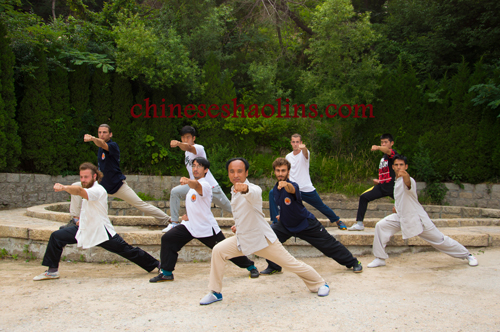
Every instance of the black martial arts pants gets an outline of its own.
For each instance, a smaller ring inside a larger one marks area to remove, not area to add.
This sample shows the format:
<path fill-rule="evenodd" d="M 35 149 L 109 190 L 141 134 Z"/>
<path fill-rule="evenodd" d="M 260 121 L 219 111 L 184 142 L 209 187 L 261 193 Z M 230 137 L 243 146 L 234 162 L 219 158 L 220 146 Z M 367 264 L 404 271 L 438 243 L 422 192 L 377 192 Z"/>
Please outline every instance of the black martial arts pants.
<path fill-rule="evenodd" d="M 136 264 L 149 272 L 157 268 L 159 263 L 159 261 L 143 250 L 137 247 L 133 247 L 126 243 L 120 235 L 115 234 L 112 238 L 108 232 L 109 240 L 101 243 L 98 246 L 111 252 L 119 255 Z M 56 231 L 51 234 L 49 241 L 42 263 L 42 265 L 47 266 L 50 268 L 58 268 L 63 249 L 68 244 L 73 244 L 77 243 L 76 236 L 78 230 L 78 226 L 71 226 Z"/>
<path fill-rule="evenodd" d="M 183 225 L 178 225 L 167 232 L 162 236 L 161 241 L 160 261 L 162 269 L 170 272 L 174 271 L 178 256 L 178 252 L 190 241 L 194 238 L 187 228 Z M 221 230 L 217 235 L 213 230 L 213 235 L 208 237 L 200 238 L 195 238 L 198 240 L 211 249 L 218 243 L 224 240 L 225 237 Z M 239 256 L 231 259 L 232 262 L 241 268 L 246 268 L 254 265 L 254 262 L 249 259 L 245 256 Z"/>
<path fill-rule="evenodd" d="M 326 256 L 331 258 L 340 264 L 350 268 L 357 264 L 358 261 L 346 247 L 338 241 L 331 235 L 327 231 L 316 218 L 312 219 L 308 219 L 309 224 L 307 228 L 297 233 L 293 233 L 287 230 L 281 221 L 271 225 L 271 227 L 277 236 L 279 241 L 282 243 L 286 242 L 292 236 L 297 237 L 307 242 L 322 252 Z M 281 272 L 281 267 L 273 262 L 268 260 L 267 261 L 270 267 Z"/>

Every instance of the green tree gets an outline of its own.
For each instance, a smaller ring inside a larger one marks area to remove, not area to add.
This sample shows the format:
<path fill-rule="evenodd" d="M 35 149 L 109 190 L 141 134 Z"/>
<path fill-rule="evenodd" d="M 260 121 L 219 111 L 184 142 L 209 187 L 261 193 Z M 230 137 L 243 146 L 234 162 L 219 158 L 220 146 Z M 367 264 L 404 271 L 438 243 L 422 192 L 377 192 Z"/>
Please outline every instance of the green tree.
<path fill-rule="evenodd" d="M 24 80 L 24 96 L 20 104 L 18 118 L 18 122 L 20 125 L 19 132 L 21 136 L 23 147 L 22 160 L 24 169 L 33 172 L 38 172 L 52 174 L 57 174 L 60 170 L 55 167 L 53 162 L 56 157 L 56 146 L 52 141 L 54 134 L 54 117 L 49 100 L 50 96 L 50 92 L 49 88 L 47 66 L 44 52 L 36 48 L 35 53 L 37 61 L 35 70 L 29 75 L 25 75 Z"/>
<path fill-rule="evenodd" d="M 19 158 L 21 151 L 21 140 L 18 134 L 18 126 L 15 120 L 17 102 L 14 89 L 14 74 L 15 56 L 9 45 L 10 40 L 7 36 L 7 31 L 4 24 L 0 21 L 0 170 L 12 170 L 20 163 Z"/>
<path fill-rule="evenodd" d="M 70 92 L 68 84 L 68 73 L 66 69 L 58 66 L 53 71 L 49 72 L 49 83 L 51 95 L 50 102 L 53 114 L 54 128 L 54 137 L 51 141 L 56 142 L 57 157 L 53 161 L 54 167 L 63 171 L 77 172 L 79 164 L 78 165 L 77 136 L 79 131 L 73 126 L 72 110 L 70 102 Z"/>
<path fill-rule="evenodd" d="M 94 72 L 91 79 L 90 100 L 91 108 L 95 116 L 96 122 L 98 125 L 103 123 L 107 123 L 110 121 L 112 112 L 112 98 L 110 74 L 97 69 Z"/>

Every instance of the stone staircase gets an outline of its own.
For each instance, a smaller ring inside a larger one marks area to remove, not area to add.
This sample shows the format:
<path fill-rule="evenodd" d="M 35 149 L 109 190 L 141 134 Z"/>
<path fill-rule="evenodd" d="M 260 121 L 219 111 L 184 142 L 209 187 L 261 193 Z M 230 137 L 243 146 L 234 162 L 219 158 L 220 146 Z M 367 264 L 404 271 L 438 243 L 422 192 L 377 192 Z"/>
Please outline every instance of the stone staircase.
<path fill-rule="evenodd" d="M 42 258 L 51 233 L 69 221 L 69 202 L 35 206 L 25 209 L 6 210 L 0 211 L 0 249 L 5 248 L 11 255 L 16 253 L 21 256 L 28 251 L 37 257 Z M 439 229 L 445 234 L 457 240 L 472 251 L 491 246 L 500 246 L 500 210 L 483 208 L 448 206 L 423 206 Z M 160 224 L 155 218 L 146 216 L 123 201 L 109 201 L 109 215 L 118 232 L 129 244 L 143 248 L 158 258 L 162 235 L 161 230 L 166 226 Z M 371 255 L 375 223 L 391 213 L 393 205 L 389 199 L 370 202 L 365 219 L 365 230 L 360 232 L 341 231 L 320 213 L 306 203 L 308 210 L 312 212 L 334 237 L 346 246 L 356 255 Z M 66 247 L 63 254 L 66 259 L 96 262 L 122 261 L 121 257 L 110 253 L 98 247 L 87 250 L 77 249 L 75 244 Z M 333 209 L 349 227 L 354 223 L 358 202 L 346 200 L 342 195 L 331 195 L 323 197 L 325 203 Z M 387 250 L 388 254 L 435 250 L 418 237 L 403 240 L 401 234 L 397 233 L 388 244 Z M 211 251 L 196 240 L 192 240 L 179 254 L 179 261 L 200 261 L 209 260 Z M 290 238 L 284 245 L 296 257 L 310 257 L 323 256 L 320 252 L 301 239 Z M 213 205 L 212 211 L 227 238 L 233 235 L 229 228 L 235 223 L 230 214 Z M 170 214 L 168 201 L 149 202 Z M 265 214 L 269 218 L 269 202 L 263 201 L 263 210 Z M 185 213 L 184 204 L 181 204 L 181 214 Z"/>

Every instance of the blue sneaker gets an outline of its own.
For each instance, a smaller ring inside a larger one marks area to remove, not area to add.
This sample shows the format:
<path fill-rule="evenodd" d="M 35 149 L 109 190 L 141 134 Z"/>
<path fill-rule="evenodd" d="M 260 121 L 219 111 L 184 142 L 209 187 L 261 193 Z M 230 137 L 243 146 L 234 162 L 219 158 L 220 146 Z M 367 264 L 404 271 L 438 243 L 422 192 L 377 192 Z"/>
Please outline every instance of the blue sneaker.
<path fill-rule="evenodd" d="M 210 293 L 205 296 L 205 297 L 201 299 L 200 304 L 201 305 L 208 305 L 215 302 L 220 301 L 222 301 L 223 298 L 221 293 L 210 292 Z"/>
<path fill-rule="evenodd" d="M 339 220 L 336 222 L 339 229 L 342 230 L 347 230 L 347 227 L 343 221 Z"/>

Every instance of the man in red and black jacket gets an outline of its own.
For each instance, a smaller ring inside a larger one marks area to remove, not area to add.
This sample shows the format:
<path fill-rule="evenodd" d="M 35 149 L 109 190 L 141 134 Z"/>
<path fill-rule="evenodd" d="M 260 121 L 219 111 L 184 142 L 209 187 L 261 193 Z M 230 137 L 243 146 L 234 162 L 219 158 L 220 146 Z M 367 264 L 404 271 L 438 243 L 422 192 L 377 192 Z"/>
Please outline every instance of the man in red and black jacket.
<path fill-rule="evenodd" d="M 371 151 L 382 151 L 384 154 L 380 161 L 379 168 L 379 175 L 378 179 L 373 179 L 375 186 L 370 188 L 360 196 L 356 220 L 357 222 L 351 227 L 347 229 L 350 231 L 360 231 L 364 230 L 363 220 L 366 212 L 368 203 L 376 199 L 388 196 L 394 198 L 393 193 L 394 189 L 395 173 L 392 167 L 396 153 L 396 151 L 392 149 L 394 142 L 393 138 L 391 134 L 384 134 L 380 137 L 381 141 L 380 146 L 374 145 L 371 147 Z"/>

